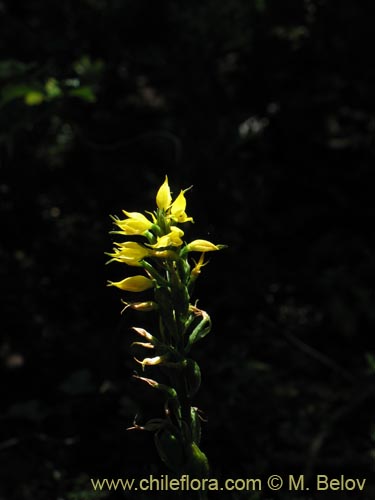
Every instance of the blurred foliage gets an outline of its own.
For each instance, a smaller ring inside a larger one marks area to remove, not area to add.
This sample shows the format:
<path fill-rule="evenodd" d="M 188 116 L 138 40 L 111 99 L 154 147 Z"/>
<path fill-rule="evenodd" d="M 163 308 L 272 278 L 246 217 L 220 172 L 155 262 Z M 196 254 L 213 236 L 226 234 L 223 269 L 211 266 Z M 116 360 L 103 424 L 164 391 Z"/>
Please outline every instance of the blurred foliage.
<path fill-rule="evenodd" d="M 375 114 L 375 71 L 371 62 L 373 5 L 369 2 L 314 0 L 231 0 L 219 3 L 211 0 L 185 2 L 138 0 L 65 0 L 58 2 L 0 0 L 1 29 L 0 48 L 0 182 L 2 332 L 0 346 L 2 391 L 0 453 L 0 499 L 13 500 L 90 497 L 89 477 L 140 477 L 164 472 L 147 434 L 126 432 L 135 414 L 143 421 L 161 402 L 132 380 L 129 327 L 138 322 L 137 313 L 120 316 L 121 305 L 105 286 L 108 276 L 104 253 L 111 248 L 109 214 L 153 204 L 153 193 L 167 172 L 172 187 L 195 185 L 189 197 L 192 216 L 199 213 L 200 228 L 190 227 L 191 235 L 206 233 L 207 239 L 227 244 L 229 248 L 206 269 L 198 294 L 213 320 L 213 334 L 199 354 L 203 377 L 199 405 L 207 417 L 204 447 L 212 463 L 214 477 L 266 477 L 267 473 L 350 474 L 369 478 L 363 499 L 373 498 L 375 486 L 369 482 L 374 458 L 374 294 L 375 262 L 373 177 Z M 257 496 L 237 492 L 228 498 L 267 498 L 266 491 Z"/>

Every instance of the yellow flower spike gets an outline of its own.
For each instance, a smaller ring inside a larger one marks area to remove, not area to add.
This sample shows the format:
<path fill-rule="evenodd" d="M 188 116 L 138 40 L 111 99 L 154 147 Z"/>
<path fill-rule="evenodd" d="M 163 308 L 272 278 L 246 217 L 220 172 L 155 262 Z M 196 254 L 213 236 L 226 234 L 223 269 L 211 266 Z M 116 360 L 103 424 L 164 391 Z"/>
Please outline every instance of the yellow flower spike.
<path fill-rule="evenodd" d="M 181 229 L 176 226 L 170 226 L 171 231 L 169 233 L 157 239 L 157 243 L 149 246 L 155 249 L 163 248 L 173 246 L 178 247 L 182 245 L 183 243 L 182 237 L 184 233 Z"/>
<path fill-rule="evenodd" d="M 113 282 L 109 281 L 107 286 L 114 286 L 124 291 L 137 292 L 141 292 L 151 288 L 155 285 L 152 280 L 141 275 L 137 275 L 139 276 L 134 276 L 126 278 L 119 282 Z"/>
<path fill-rule="evenodd" d="M 195 281 L 209 261 L 206 252 L 216 251 L 225 247 L 203 239 L 187 241 L 181 228 L 184 222 L 195 222 L 186 213 L 187 201 L 185 197 L 186 189 L 179 191 L 172 197 L 167 174 L 165 180 L 156 191 L 156 206 L 153 212 L 123 212 L 122 219 L 112 215 L 116 230 L 110 233 L 126 236 L 121 243 L 113 242 L 113 251 L 109 254 L 112 260 L 140 267 L 139 276 L 131 276 L 117 282 L 108 281 L 108 286 L 115 286 L 124 291 L 137 292 L 152 289 L 153 300 L 143 300 L 143 296 L 129 296 L 123 293 L 122 312 L 129 308 L 138 311 L 157 311 L 155 337 L 142 328 L 133 327 L 131 345 L 134 349 L 134 361 L 142 366 L 139 375 L 146 375 L 148 368 L 155 366 L 157 374 L 162 367 L 162 375 L 172 383 L 170 387 L 151 379 L 135 375 L 140 380 L 164 393 L 164 418 L 150 420 L 142 427 L 135 421 L 130 429 L 140 429 L 156 432 L 155 441 L 160 458 L 175 473 L 187 472 L 200 477 L 209 477 L 207 458 L 198 446 L 200 435 L 199 415 L 196 407 L 191 406 L 191 400 L 200 386 L 200 370 L 198 364 L 188 356 L 193 346 L 210 332 L 211 320 L 207 312 L 197 307 L 198 302 L 191 303 Z M 199 252 L 191 257 L 188 252 Z"/>
<path fill-rule="evenodd" d="M 172 199 L 167 175 L 166 174 L 165 179 L 165 180 L 161 187 L 159 189 L 156 196 L 156 203 L 158 208 L 166 211 L 170 206 L 172 202 Z"/>
<path fill-rule="evenodd" d="M 192 217 L 188 217 L 185 211 L 186 207 L 186 199 L 184 195 L 185 190 L 181 190 L 180 193 L 172 204 L 170 208 L 170 218 L 175 221 L 179 223 L 190 222 L 188 221 L 194 222 Z"/>
<path fill-rule="evenodd" d="M 113 243 L 120 248 L 116 248 L 112 254 L 107 254 L 112 257 L 112 260 L 124 263 L 131 266 L 141 266 L 140 261 L 146 257 L 150 256 L 152 251 L 135 242 L 127 242 L 123 243 Z"/>
<path fill-rule="evenodd" d="M 220 250 L 223 247 L 219 245 L 216 245 L 206 240 L 201 239 L 197 239 L 187 245 L 187 251 L 193 251 L 204 252 Z"/>

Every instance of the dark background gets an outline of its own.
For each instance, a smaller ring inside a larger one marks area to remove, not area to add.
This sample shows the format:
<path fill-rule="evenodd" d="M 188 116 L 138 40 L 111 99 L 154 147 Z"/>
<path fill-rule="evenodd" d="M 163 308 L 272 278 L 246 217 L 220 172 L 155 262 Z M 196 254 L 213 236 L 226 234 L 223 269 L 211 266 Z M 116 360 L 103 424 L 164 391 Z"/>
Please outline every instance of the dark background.
<path fill-rule="evenodd" d="M 155 495 L 92 493 L 90 477 L 136 477 L 166 473 L 147 433 L 125 431 L 135 418 L 159 417 L 162 410 L 158 397 L 131 377 L 135 366 L 129 349 L 131 325 L 144 326 L 144 315 L 121 314 L 120 291 L 106 287 L 106 280 L 126 277 L 127 267 L 115 264 L 104 266 L 112 246 L 110 214 L 154 209 L 156 191 L 167 173 L 174 194 L 189 186 L 187 211 L 196 221 L 185 228 L 187 239 L 203 238 L 229 246 L 212 256 L 195 291 L 201 307 L 211 314 L 214 329 L 192 352 L 202 367 L 203 383 L 195 402 L 205 414 L 202 446 L 210 459 L 213 477 L 266 477 L 270 474 L 307 474 L 367 478 L 366 490 L 354 497 L 370 500 L 375 496 L 374 473 L 375 274 L 374 201 L 375 68 L 372 48 L 374 10 L 370 1 L 288 0 L 239 0 L 217 1 L 77 0 L 54 2 L 12 0 L 0 3 L 0 113 L 1 329 L 0 500 L 88 500 L 92 498 L 149 498 Z M 212 494 L 212 498 L 272 499 L 275 495 L 265 489 L 259 493 Z M 276 498 L 306 500 L 313 494 L 283 491 Z M 320 492 L 315 498 L 353 498 L 352 494 Z"/>

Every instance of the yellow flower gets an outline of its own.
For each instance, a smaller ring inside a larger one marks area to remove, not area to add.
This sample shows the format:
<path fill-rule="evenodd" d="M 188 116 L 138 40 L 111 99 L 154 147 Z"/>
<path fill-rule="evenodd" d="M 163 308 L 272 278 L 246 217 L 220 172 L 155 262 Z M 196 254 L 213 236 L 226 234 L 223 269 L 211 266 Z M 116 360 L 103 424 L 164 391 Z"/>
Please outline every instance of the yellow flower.
<path fill-rule="evenodd" d="M 187 250 L 190 251 L 195 251 L 204 252 L 220 250 L 221 246 L 220 245 L 216 245 L 206 240 L 201 239 L 197 239 L 187 245 Z"/>
<path fill-rule="evenodd" d="M 166 176 L 164 182 L 157 192 L 156 199 L 156 203 L 158 208 L 164 210 L 166 213 L 167 218 L 176 222 L 181 223 L 192 221 L 193 223 L 193 217 L 188 217 L 185 211 L 186 209 L 186 200 L 184 194 L 186 190 L 182 190 L 173 203 L 170 188 L 168 182 L 168 177 Z"/>
<path fill-rule="evenodd" d="M 184 195 L 185 190 L 181 190 L 181 192 L 180 193 L 172 204 L 170 208 L 170 218 L 179 223 L 182 223 L 192 221 L 193 223 L 193 219 L 192 217 L 188 217 L 185 211 L 186 207 L 186 199 Z"/>
<path fill-rule="evenodd" d="M 107 286 L 114 286 L 121 289 L 121 290 L 133 292 L 141 292 L 153 287 L 154 285 L 152 280 L 146 277 L 141 275 L 129 277 L 119 282 L 113 282 L 109 281 Z"/>
<path fill-rule="evenodd" d="M 158 356 L 156 356 L 152 358 L 145 358 L 141 361 L 136 358 L 134 358 L 135 360 L 136 361 L 141 364 L 143 369 L 144 369 L 145 366 L 152 366 L 156 365 L 161 364 L 168 360 L 168 354 L 164 355 Z"/>
<path fill-rule="evenodd" d="M 153 224 L 149 219 L 142 214 L 137 212 L 128 212 L 124 210 L 123 212 L 129 217 L 121 220 L 116 218 L 115 221 L 116 225 L 121 229 L 120 233 L 126 235 L 139 235 L 150 229 Z"/>
<path fill-rule="evenodd" d="M 185 233 L 179 228 L 175 226 L 170 226 L 171 231 L 167 234 L 158 238 L 156 243 L 150 246 L 155 249 L 163 248 L 173 246 L 177 247 L 182 246 L 183 242 L 181 238 Z"/>
<path fill-rule="evenodd" d="M 113 243 L 120 247 L 115 249 L 113 254 L 107 254 L 112 257 L 111 261 L 116 261 L 125 263 L 131 266 L 139 266 L 141 265 L 140 261 L 146 257 L 150 255 L 151 251 L 148 249 L 135 242 L 127 242 L 123 243 Z"/>
<path fill-rule="evenodd" d="M 125 306 L 121 312 L 125 312 L 124 311 L 129 308 L 133 309 L 137 311 L 141 311 L 146 312 L 153 311 L 158 309 L 158 307 L 157 303 L 153 301 L 137 302 L 131 302 L 129 303 L 122 300 L 121 301 Z"/>
<path fill-rule="evenodd" d="M 165 211 L 170 207 L 172 200 L 170 189 L 167 176 L 166 175 L 164 183 L 162 185 L 159 189 L 156 196 L 156 203 L 158 208 Z"/>
<path fill-rule="evenodd" d="M 196 266 L 192 269 L 191 274 L 193 277 L 197 277 L 200 273 L 201 272 L 201 268 L 208 264 L 208 260 L 207 262 L 204 262 L 204 253 L 201 253 L 199 260 L 197 262 L 193 259 L 195 265 Z"/>
<path fill-rule="evenodd" d="M 156 341 L 155 337 L 154 337 L 148 332 L 144 329 L 139 327 L 132 327 L 133 330 L 137 333 L 143 337 L 147 338 L 146 339 L 155 343 Z"/>

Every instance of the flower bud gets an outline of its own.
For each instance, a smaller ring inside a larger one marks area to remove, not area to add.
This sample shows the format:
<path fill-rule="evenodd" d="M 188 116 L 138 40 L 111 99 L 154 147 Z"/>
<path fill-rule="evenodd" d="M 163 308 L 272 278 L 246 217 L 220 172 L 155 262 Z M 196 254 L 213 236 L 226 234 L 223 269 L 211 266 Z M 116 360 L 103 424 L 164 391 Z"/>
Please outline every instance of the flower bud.
<path fill-rule="evenodd" d="M 164 384 L 161 384 L 154 380 L 149 378 L 141 377 L 137 375 L 133 375 L 133 377 L 146 383 L 152 387 L 157 389 L 163 392 L 168 395 L 168 397 L 173 399 L 177 397 L 177 393 L 175 389 Z"/>
<path fill-rule="evenodd" d="M 162 210 L 167 210 L 171 204 L 172 200 L 170 189 L 168 182 L 168 178 L 166 175 L 164 183 L 162 185 L 159 189 L 156 196 L 156 203 L 158 208 Z"/>
<path fill-rule="evenodd" d="M 153 287 L 154 285 L 152 280 L 141 275 L 129 277 L 119 282 L 113 282 L 109 281 L 107 286 L 114 286 L 124 291 L 136 292 L 140 292 L 144 291 Z"/>
<path fill-rule="evenodd" d="M 201 383 L 201 372 L 198 364 L 194 360 L 190 359 L 185 359 L 185 368 L 187 387 L 187 393 L 188 397 L 192 398 L 198 391 Z"/>
<path fill-rule="evenodd" d="M 188 462 L 186 465 L 186 470 L 189 475 L 193 478 L 203 478 L 208 477 L 209 473 L 209 466 L 208 461 L 206 455 L 202 452 L 197 444 L 194 441 L 190 446 Z"/>
<path fill-rule="evenodd" d="M 154 437 L 156 447 L 160 457 L 165 464 L 172 470 L 177 473 L 181 471 L 185 463 L 184 446 L 179 437 L 168 429 L 162 429 L 156 433 Z"/>
<path fill-rule="evenodd" d="M 130 308 L 137 311 L 146 312 L 153 311 L 158 309 L 157 303 L 153 301 L 135 302 L 131 302 L 129 303 L 122 300 L 122 303 L 126 305 L 125 306 L 121 312 L 123 312 L 128 308 Z"/>
<path fill-rule="evenodd" d="M 139 327 L 132 327 L 133 330 L 140 335 L 151 342 L 155 344 L 157 343 L 157 339 L 152 335 L 144 329 Z"/>
<path fill-rule="evenodd" d="M 153 349 L 155 347 L 151 342 L 147 343 L 143 342 L 134 342 L 130 345 L 133 346 L 141 346 L 141 347 Z"/>
<path fill-rule="evenodd" d="M 143 370 L 145 366 L 154 366 L 159 364 L 163 364 L 168 358 L 168 355 L 162 355 L 160 356 L 156 356 L 152 358 L 145 358 L 141 361 L 136 358 L 134 358 L 136 362 L 137 362 L 142 365 Z"/>
<path fill-rule="evenodd" d="M 204 252 L 220 250 L 220 246 L 218 246 L 206 240 L 201 239 L 197 239 L 187 245 L 187 251 L 193 251 Z"/>
<path fill-rule="evenodd" d="M 191 429 L 193 441 L 199 445 L 201 438 L 201 430 L 200 417 L 199 417 L 197 408 L 193 407 L 191 407 Z"/>
<path fill-rule="evenodd" d="M 198 324 L 193 330 L 189 337 L 188 343 L 186 347 L 186 352 L 188 352 L 193 344 L 203 338 L 210 332 L 211 328 L 211 320 L 209 316 L 205 311 L 201 311 L 202 320 Z"/>

